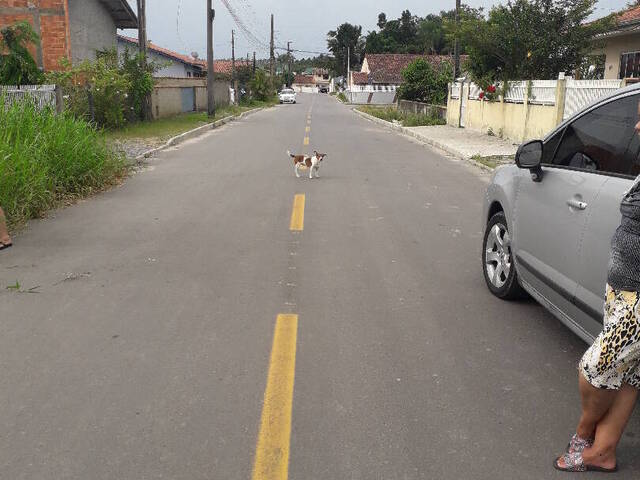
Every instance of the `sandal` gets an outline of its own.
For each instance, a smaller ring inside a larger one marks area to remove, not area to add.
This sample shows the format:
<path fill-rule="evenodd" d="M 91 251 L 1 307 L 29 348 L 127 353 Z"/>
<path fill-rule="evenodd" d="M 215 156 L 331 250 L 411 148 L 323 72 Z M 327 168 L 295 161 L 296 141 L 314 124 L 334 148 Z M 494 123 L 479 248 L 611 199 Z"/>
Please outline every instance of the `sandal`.
<path fill-rule="evenodd" d="M 572 454 L 570 453 L 580 452 L 584 451 L 585 448 L 589 448 L 593 446 L 593 439 L 584 439 L 578 436 L 577 432 L 572 437 L 570 441 L 567 446 L 565 453 Z"/>
<path fill-rule="evenodd" d="M 3 250 L 9 248 L 13 245 L 10 241 L 10 243 L 4 243 L 0 242 L 0 250 Z"/>
<path fill-rule="evenodd" d="M 589 465 L 584 463 L 582 455 L 582 452 L 576 452 L 572 453 L 567 453 L 562 456 L 555 459 L 553 465 L 555 469 L 568 472 L 580 472 L 593 471 L 607 473 L 612 473 L 617 471 L 617 466 L 611 469 L 606 468 L 593 465 Z M 565 466 L 561 467 L 558 463 L 560 459 L 563 459 Z"/>

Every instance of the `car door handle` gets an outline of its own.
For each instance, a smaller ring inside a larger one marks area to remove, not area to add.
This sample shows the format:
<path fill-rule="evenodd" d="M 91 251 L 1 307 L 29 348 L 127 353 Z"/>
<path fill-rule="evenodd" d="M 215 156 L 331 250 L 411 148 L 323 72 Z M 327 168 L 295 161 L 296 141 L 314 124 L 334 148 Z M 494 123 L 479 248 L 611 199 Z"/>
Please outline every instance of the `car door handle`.
<path fill-rule="evenodd" d="M 585 210 L 587 207 L 587 203 L 576 199 L 570 199 L 567 201 L 567 205 L 568 205 L 572 208 L 579 210 Z"/>

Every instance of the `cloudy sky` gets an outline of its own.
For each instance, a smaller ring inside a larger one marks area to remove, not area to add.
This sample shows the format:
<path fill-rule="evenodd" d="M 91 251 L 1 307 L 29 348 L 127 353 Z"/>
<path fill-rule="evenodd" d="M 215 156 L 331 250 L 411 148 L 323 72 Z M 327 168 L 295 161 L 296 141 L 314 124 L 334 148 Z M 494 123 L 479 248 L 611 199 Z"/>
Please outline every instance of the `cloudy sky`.
<path fill-rule="evenodd" d="M 268 58 L 269 26 L 269 17 L 272 12 L 275 18 L 276 46 L 286 47 L 287 41 L 292 41 L 292 48 L 316 52 L 326 52 L 326 33 L 345 21 L 363 26 L 363 33 L 376 28 L 377 14 L 384 11 L 389 19 L 398 18 L 402 10 L 409 9 L 412 14 L 422 16 L 455 7 L 455 0 L 236 0 L 225 0 L 246 28 L 256 39 L 250 39 L 234 21 L 222 0 L 213 0 L 216 13 L 214 54 L 216 58 L 231 58 L 231 30 L 236 29 L 236 56 L 241 57 L 256 50 L 258 58 Z M 202 57 L 206 56 L 206 0 L 147 0 L 148 39 L 161 46 L 183 53 L 198 52 Z M 623 9 L 629 0 L 599 0 L 595 16 L 603 16 L 615 10 Z M 487 9 L 497 2 L 489 0 L 467 0 L 468 5 Z M 135 12 L 136 0 L 128 0 Z M 298 52 L 297 57 L 312 55 Z M 136 32 L 124 31 L 129 35 L 136 36 Z"/>

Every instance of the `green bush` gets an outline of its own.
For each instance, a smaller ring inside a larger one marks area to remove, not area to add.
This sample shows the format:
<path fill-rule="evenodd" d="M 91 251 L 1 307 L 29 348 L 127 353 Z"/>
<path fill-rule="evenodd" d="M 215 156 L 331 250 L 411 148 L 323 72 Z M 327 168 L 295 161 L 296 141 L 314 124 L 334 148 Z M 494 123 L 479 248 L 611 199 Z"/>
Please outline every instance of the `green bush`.
<path fill-rule="evenodd" d="M 450 62 L 444 61 L 440 64 L 438 68 L 434 68 L 429 62 L 424 59 L 420 58 L 411 63 L 404 69 L 402 73 L 404 81 L 398 90 L 399 98 L 432 104 L 441 105 L 446 104 L 448 89 L 448 83 L 453 81 L 453 68 Z"/>
<path fill-rule="evenodd" d="M 339 92 L 337 95 L 338 100 L 344 103 L 346 103 L 349 101 L 343 92 Z"/>
<path fill-rule="evenodd" d="M 39 84 L 42 79 L 42 74 L 28 49 L 28 44 L 39 45 L 39 37 L 30 24 L 26 20 L 0 29 L 0 84 L 7 85 L 22 85 Z"/>
<path fill-rule="evenodd" d="M 4 97 L 0 97 L 0 191 L 0 202 L 11 224 L 19 224 L 31 218 L 38 217 L 58 203 L 61 199 L 85 195 L 113 182 L 126 171 L 123 159 L 110 150 L 99 131 L 86 122 L 75 118 L 70 114 L 57 115 L 50 109 L 39 111 L 31 101 L 27 100 L 8 105 Z"/>
<path fill-rule="evenodd" d="M 127 121 L 141 120 L 143 116 L 143 98 L 153 90 L 152 72 L 160 66 L 150 62 L 144 70 L 139 54 L 131 55 L 127 49 L 120 59 L 115 49 L 99 52 L 96 60 L 92 62 L 86 61 L 72 67 L 68 60 L 61 60 L 62 71 L 47 73 L 47 81 L 62 87 L 65 97 L 65 108 L 78 118 L 94 121 L 98 126 L 113 129 L 122 128 Z"/>
<path fill-rule="evenodd" d="M 363 106 L 358 108 L 360 111 L 384 120 L 390 122 L 395 121 L 400 122 L 404 127 L 442 125 L 446 124 L 446 121 L 434 115 L 430 115 L 407 113 L 401 111 L 394 107 L 389 106 L 385 107 Z"/>
<path fill-rule="evenodd" d="M 249 83 L 251 91 L 252 97 L 257 100 L 261 101 L 265 101 L 269 98 L 273 96 L 273 88 L 270 81 L 263 70 L 258 69 Z"/>

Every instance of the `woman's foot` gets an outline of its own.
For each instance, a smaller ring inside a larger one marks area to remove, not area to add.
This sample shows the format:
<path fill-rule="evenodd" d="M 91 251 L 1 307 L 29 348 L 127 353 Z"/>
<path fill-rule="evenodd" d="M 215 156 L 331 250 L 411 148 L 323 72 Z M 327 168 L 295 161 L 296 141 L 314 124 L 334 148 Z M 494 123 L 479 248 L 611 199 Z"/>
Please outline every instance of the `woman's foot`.
<path fill-rule="evenodd" d="M 10 238 L 11 237 L 6 237 L 2 239 L 0 239 L 0 250 L 2 250 L 8 248 L 12 246 L 12 242 Z"/>
<path fill-rule="evenodd" d="M 581 438 L 577 433 L 572 436 L 569 442 L 566 449 L 566 453 L 583 452 L 585 448 L 590 448 L 593 444 L 593 438 Z"/>
<path fill-rule="evenodd" d="M 617 471 L 617 465 L 615 452 L 596 452 L 593 447 L 589 447 L 580 452 L 567 453 L 555 460 L 554 465 L 557 470 L 580 472 L 585 471 Z"/>

